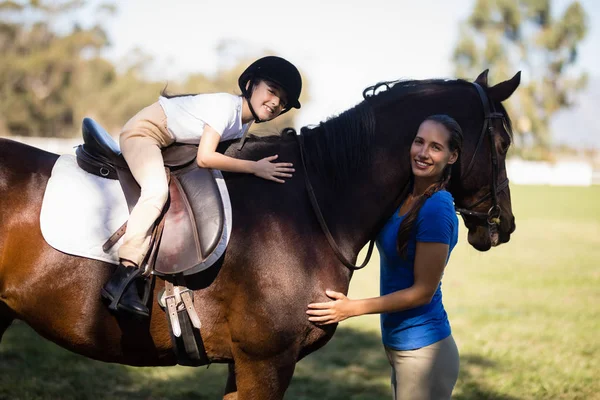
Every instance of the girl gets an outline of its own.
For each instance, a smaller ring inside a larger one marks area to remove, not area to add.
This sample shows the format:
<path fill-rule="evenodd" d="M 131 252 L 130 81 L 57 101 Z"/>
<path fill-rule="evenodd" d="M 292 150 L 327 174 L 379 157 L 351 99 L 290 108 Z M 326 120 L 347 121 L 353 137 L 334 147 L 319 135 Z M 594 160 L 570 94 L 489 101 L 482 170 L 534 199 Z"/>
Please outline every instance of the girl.
<path fill-rule="evenodd" d="M 307 312 L 310 321 L 320 325 L 340 322 L 350 317 L 376 313 L 381 314 L 381 326 L 383 343 L 392 369 L 393 399 L 449 399 L 458 376 L 459 364 L 459 355 L 442 302 L 441 278 L 451 252 L 458 240 L 458 223 L 451 194 L 445 190 L 450 178 L 451 167 L 458 159 L 462 146 L 462 130 L 455 120 L 446 115 L 434 115 L 427 118 L 420 126 L 410 149 L 412 176 L 412 191 L 399 209 L 388 221 L 378 236 L 377 243 L 380 254 L 380 297 L 357 300 L 352 300 L 338 292 L 327 290 L 326 295 L 335 301 L 309 304 Z"/>
<path fill-rule="evenodd" d="M 142 110 L 126 123 L 120 135 L 120 147 L 134 177 L 141 187 L 141 196 L 131 212 L 123 242 L 119 250 L 120 264 L 102 290 L 102 296 L 111 302 L 118 298 L 116 310 L 144 317 L 149 316 L 149 309 L 141 300 L 135 282 L 142 272 L 139 267 L 148 253 L 152 229 L 166 202 L 168 195 L 168 188 L 161 150 L 175 142 L 198 143 L 197 163 L 199 167 L 217 169 L 231 172 L 250 173 L 267 180 L 284 184 L 284 178 L 290 178 L 294 171 L 292 163 L 276 163 L 277 154 L 257 161 L 235 159 L 216 152 L 218 142 L 243 137 L 253 121 L 258 123 L 271 120 L 293 108 L 299 109 L 302 80 L 297 68 L 285 59 L 273 56 L 268 56 L 255 61 L 240 76 L 238 82 L 242 95 L 236 96 L 225 93 L 169 96 L 163 92 L 158 101 Z"/>

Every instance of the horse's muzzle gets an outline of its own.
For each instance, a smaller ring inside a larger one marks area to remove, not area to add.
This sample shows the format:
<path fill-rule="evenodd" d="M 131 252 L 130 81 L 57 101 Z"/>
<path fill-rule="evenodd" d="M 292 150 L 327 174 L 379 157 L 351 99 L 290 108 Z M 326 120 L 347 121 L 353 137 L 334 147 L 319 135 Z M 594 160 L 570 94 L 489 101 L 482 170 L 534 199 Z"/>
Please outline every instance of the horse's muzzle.
<path fill-rule="evenodd" d="M 464 218 L 465 224 L 468 230 L 468 242 L 476 249 L 483 252 L 488 250 L 492 247 L 496 247 L 509 241 L 511 235 L 516 228 L 513 215 L 502 215 L 499 224 L 490 224 L 480 219 L 476 219 Z"/>

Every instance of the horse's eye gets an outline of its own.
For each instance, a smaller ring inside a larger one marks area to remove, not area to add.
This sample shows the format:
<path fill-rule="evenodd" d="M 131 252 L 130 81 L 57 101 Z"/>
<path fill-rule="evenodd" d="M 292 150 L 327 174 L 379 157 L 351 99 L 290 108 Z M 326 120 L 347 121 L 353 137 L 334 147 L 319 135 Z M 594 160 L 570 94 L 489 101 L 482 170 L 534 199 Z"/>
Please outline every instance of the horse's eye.
<path fill-rule="evenodd" d="M 505 155 L 507 153 L 510 146 L 510 143 L 508 142 L 503 142 L 500 144 L 500 148 L 499 150 L 502 155 Z"/>

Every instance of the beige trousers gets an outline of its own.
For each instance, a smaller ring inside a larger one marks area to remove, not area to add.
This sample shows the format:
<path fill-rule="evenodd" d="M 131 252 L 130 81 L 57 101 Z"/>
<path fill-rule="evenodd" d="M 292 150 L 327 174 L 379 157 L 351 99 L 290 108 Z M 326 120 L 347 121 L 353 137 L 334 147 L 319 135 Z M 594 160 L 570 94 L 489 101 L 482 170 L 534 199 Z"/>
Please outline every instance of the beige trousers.
<path fill-rule="evenodd" d="M 131 212 L 122 244 L 119 250 L 119 259 L 135 263 L 138 267 L 148 253 L 153 226 L 161 212 L 168 198 L 168 186 L 161 149 L 173 143 L 174 139 L 167 130 L 166 123 L 166 115 L 158 102 L 143 109 L 125 124 L 119 138 L 121 151 L 134 177 L 141 188 L 141 195 L 137 203 Z"/>
<path fill-rule="evenodd" d="M 452 391 L 458 379 L 459 367 L 459 353 L 452 335 L 434 344 L 419 349 L 407 351 L 400 351 L 385 347 L 386 353 L 392 369 L 391 380 L 394 400 L 445 400 L 451 398 Z"/>

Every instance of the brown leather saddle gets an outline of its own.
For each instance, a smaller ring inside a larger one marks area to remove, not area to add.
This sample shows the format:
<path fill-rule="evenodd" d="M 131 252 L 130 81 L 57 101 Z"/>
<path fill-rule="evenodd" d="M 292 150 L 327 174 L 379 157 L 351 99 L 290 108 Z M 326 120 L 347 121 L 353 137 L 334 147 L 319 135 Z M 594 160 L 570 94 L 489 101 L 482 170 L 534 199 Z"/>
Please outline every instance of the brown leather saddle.
<path fill-rule="evenodd" d="M 221 193 L 212 171 L 208 169 L 199 168 L 196 163 L 197 146 L 174 144 L 163 150 L 165 168 L 170 172 L 169 189 L 169 198 L 163 211 L 164 226 L 158 239 L 156 259 L 153 265 L 154 273 L 161 275 L 190 274 L 202 271 L 210 266 L 206 261 L 215 251 L 225 232 L 225 213 Z M 82 128 L 84 143 L 76 148 L 77 164 L 87 172 L 110 179 L 118 179 L 122 188 L 130 211 L 139 199 L 141 190 L 130 171 L 117 143 L 99 124 L 90 118 L 84 118 Z M 115 243 L 125 230 L 124 225 L 116 236 Z"/>

